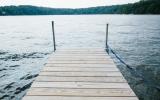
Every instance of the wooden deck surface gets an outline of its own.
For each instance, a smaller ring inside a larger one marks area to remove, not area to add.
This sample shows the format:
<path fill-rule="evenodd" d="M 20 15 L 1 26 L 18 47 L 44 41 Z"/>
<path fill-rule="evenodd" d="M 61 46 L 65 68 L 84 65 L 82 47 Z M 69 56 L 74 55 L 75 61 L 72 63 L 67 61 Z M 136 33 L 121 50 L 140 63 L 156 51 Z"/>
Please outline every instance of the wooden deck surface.
<path fill-rule="evenodd" d="M 64 50 L 59 50 L 52 54 L 47 63 L 31 86 L 23 100 L 138 100 L 138 99 L 124 78 L 119 70 L 116 66 L 113 61 L 105 51 L 106 50 L 100 49 L 62 49 Z"/>

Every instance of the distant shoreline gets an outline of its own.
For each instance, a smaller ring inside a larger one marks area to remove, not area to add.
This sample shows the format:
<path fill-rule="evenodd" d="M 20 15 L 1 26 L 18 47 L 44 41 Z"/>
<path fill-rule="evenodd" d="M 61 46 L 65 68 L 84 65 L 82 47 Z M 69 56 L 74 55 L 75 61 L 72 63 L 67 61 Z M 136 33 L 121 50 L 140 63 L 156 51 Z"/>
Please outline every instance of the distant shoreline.
<path fill-rule="evenodd" d="M 134 16 L 147 16 L 145 15 L 152 16 L 160 16 L 160 14 L 71 14 L 73 15 L 70 14 L 67 15 L 67 14 L 63 15 L 7 15 L 3 16 L 5 15 L 0 15 L 0 17 L 8 17 L 6 16 L 10 17 L 8 16 L 14 16 L 12 17 L 16 16 L 14 17 L 19 16 L 72 16 L 76 15 L 74 16 L 78 16 L 85 15 L 83 16 L 92 15 L 94 16 L 95 15 L 107 15 L 105 16 L 110 15 L 116 15 L 114 16 L 119 15 L 121 15 L 124 16 L 122 15 L 126 16 L 124 15 L 131 16 L 129 15 Z"/>
<path fill-rule="evenodd" d="M 133 3 L 120 5 L 104 6 L 95 7 L 83 8 L 72 9 L 70 8 L 56 8 L 40 7 L 28 5 L 12 6 L 6 6 L 0 7 L 0 16 L 22 16 L 29 15 L 33 16 L 38 15 L 94 15 L 117 14 L 134 15 L 159 15 L 160 13 L 160 1 L 141 1 L 139 2 Z"/>

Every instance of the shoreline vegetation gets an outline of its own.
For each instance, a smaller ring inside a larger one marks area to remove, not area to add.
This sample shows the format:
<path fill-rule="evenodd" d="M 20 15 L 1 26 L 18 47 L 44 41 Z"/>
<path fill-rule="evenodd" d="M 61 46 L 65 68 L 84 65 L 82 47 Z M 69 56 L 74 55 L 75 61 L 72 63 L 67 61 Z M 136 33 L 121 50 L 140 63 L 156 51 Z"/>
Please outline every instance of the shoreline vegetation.
<path fill-rule="evenodd" d="M 18 15 L 74 15 L 91 14 L 160 14 L 160 1 L 156 0 L 153 0 L 149 1 L 142 1 L 134 3 L 120 5 L 104 6 L 93 7 L 85 8 L 70 9 L 68 8 L 56 8 L 40 7 L 28 5 L 12 6 L 1 6 L 0 9 L 0 16 Z"/>

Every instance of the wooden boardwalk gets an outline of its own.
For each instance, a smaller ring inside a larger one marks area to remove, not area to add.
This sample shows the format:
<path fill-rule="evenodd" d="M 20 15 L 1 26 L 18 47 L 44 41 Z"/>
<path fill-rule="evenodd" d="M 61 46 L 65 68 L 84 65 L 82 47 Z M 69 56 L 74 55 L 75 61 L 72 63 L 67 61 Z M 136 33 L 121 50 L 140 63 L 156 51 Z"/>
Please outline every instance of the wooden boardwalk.
<path fill-rule="evenodd" d="M 64 50 L 59 50 L 52 54 L 47 63 L 31 86 L 23 100 L 138 100 L 138 99 L 124 78 L 119 70 L 116 66 L 113 61 L 105 51 L 106 50 L 100 49 L 62 49 Z"/>

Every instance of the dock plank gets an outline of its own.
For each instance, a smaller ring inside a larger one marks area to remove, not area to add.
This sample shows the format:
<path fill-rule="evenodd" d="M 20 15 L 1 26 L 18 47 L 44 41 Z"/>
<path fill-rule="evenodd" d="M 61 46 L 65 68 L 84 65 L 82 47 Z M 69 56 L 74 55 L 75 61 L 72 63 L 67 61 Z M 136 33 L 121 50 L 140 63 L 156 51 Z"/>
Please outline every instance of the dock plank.
<path fill-rule="evenodd" d="M 31 87 L 47 87 L 62 88 L 87 88 L 85 89 L 92 88 L 96 88 L 100 89 L 101 88 L 126 88 L 130 89 L 129 85 L 126 83 L 117 83 L 119 82 L 115 83 L 104 83 L 100 82 L 102 83 L 92 82 L 37 82 L 35 81 L 32 85 Z"/>
<path fill-rule="evenodd" d="M 47 62 L 46 67 L 99 67 L 97 68 L 102 67 L 116 67 L 115 64 L 72 64 L 74 63 L 70 64 L 58 64 L 48 63 Z"/>
<path fill-rule="evenodd" d="M 72 76 L 77 77 L 102 77 L 117 76 L 121 76 L 122 78 L 122 74 L 121 73 L 116 71 L 116 72 L 111 71 L 113 72 L 53 72 L 49 71 L 51 72 L 41 71 L 42 72 L 38 75 L 43 76 L 52 76 L 50 77 L 54 76 L 65 77 L 63 76 L 68 77 L 74 77 Z"/>
<path fill-rule="evenodd" d="M 70 77 L 65 77 L 67 76 L 60 77 L 56 77 L 50 76 L 52 77 L 46 76 L 40 76 L 42 77 L 37 77 L 36 81 L 43 82 L 112 82 L 110 83 L 114 82 L 118 82 L 116 83 L 121 82 L 126 82 L 126 80 L 122 77 L 100 77 L 102 76 L 98 77 L 85 77 L 87 76 L 83 77 L 72 77 L 74 76 Z"/>
<path fill-rule="evenodd" d="M 100 97 L 113 96 L 117 97 L 122 96 L 128 96 L 126 97 L 132 96 L 130 97 L 135 96 L 134 92 L 128 89 L 71 89 L 67 88 L 69 89 L 65 89 L 49 88 L 32 88 L 31 91 L 30 91 L 26 94 L 29 96 L 41 95 L 50 96 L 75 96 L 73 95 L 78 96 L 85 96 L 90 97 L 88 96 L 98 97 L 96 96 Z"/>
<path fill-rule="evenodd" d="M 25 100 L 138 100 L 137 97 L 82 97 L 84 96 L 80 97 L 66 96 L 26 96 L 22 99 Z"/>
<path fill-rule="evenodd" d="M 79 67 L 45 67 L 44 66 L 43 71 L 74 71 L 72 72 L 77 71 L 83 71 L 81 72 L 85 71 L 89 71 L 93 72 L 94 70 L 94 72 L 99 71 L 107 71 L 105 72 L 110 71 L 119 71 L 117 68 L 113 67 L 108 67 L 104 68 L 104 67 L 97 68 L 93 67 L 94 68 Z"/>
<path fill-rule="evenodd" d="M 77 100 L 138 100 L 137 96 L 135 94 L 117 67 L 114 62 L 111 58 L 106 52 L 106 51 L 101 48 L 75 48 L 73 49 L 67 49 L 59 50 L 54 53 L 49 57 L 48 61 L 43 68 L 39 74 L 39 75 L 35 80 L 25 96 L 24 96 L 23 100 Z"/>

